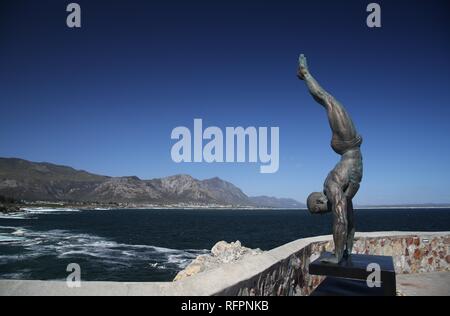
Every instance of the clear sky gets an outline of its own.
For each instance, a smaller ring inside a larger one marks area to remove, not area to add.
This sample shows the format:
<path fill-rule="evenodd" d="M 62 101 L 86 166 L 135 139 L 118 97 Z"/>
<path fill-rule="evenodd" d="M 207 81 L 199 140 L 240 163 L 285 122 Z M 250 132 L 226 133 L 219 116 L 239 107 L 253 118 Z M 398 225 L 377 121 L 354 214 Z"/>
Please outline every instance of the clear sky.
<path fill-rule="evenodd" d="M 266 195 L 295 198 L 303 202 L 310 192 L 321 190 L 325 177 L 340 158 L 330 148 L 330 132 L 324 111 L 309 95 L 304 84 L 295 77 L 298 53 L 307 54 L 311 71 L 325 88 L 346 106 L 364 140 L 362 149 L 365 166 L 364 179 L 355 203 L 364 204 L 450 202 L 450 123 L 450 29 L 448 1 L 378 1 L 382 9 L 382 29 L 369 29 L 366 25 L 366 6 L 371 1 L 263 1 L 259 0 L 189 1 L 110 1 L 78 0 L 82 10 L 82 29 L 69 29 L 66 25 L 66 6 L 70 1 L 33 1 L 3 0 L 0 5 L 0 156 L 63 164 L 101 174 L 116 176 L 135 175 L 145 179 L 185 173 L 201 179 L 218 176 L 237 185 L 250 195 Z M 259 174 L 259 164 L 175 164 L 170 157 L 172 129 L 183 124 L 192 128 L 194 118 L 202 118 L 206 126 L 280 126 L 280 170 L 274 174 Z"/>

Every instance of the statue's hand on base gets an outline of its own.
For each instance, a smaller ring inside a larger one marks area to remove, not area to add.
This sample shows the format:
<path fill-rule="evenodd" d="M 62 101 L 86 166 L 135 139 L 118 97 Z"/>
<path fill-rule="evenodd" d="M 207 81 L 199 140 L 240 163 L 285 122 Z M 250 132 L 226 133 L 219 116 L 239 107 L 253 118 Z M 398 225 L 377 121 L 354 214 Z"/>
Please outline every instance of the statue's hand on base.
<path fill-rule="evenodd" d="M 335 256 L 337 255 L 332 255 L 332 256 L 325 258 L 324 258 L 319 261 L 323 263 L 338 264 L 340 261 L 340 259 Z"/>
<path fill-rule="evenodd" d="M 299 79 L 304 80 L 309 73 L 307 62 L 305 55 L 301 54 L 299 58 L 299 65 L 297 75 Z"/>

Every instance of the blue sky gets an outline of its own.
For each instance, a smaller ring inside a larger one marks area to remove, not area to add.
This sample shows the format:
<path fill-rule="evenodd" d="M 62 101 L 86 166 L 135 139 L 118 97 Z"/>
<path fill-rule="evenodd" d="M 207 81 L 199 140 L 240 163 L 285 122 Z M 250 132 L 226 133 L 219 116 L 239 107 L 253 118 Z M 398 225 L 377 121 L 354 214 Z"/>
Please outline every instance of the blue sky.
<path fill-rule="evenodd" d="M 324 111 L 309 95 L 304 84 L 295 77 L 299 52 L 307 55 L 312 72 L 324 87 L 346 106 L 364 139 L 363 150 L 365 174 L 356 202 L 362 204 L 450 202 L 449 176 L 450 52 L 448 12 L 448 1 L 378 1 L 382 9 L 382 29 L 368 29 L 365 23 L 367 1 L 159 1 L 78 1 L 82 9 L 82 29 L 66 28 L 65 1 L 8 1 L 0 3 L 0 108 L 0 156 L 52 162 L 111 176 L 136 175 L 144 179 L 186 173 L 202 179 L 218 176 L 237 185 L 250 195 L 269 195 L 304 200 L 310 192 L 321 190 L 325 177 L 340 158 L 330 148 L 330 132 Z M 259 174 L 259 164 L 176 164 L 171 160 L 170 151 L 174 141 L 169 137 L 173 128 L 183 125 L 193 128 L 193 118 L 202 118 L 205 126 L 280 126 L 280 170 L 275 174 Z"/>

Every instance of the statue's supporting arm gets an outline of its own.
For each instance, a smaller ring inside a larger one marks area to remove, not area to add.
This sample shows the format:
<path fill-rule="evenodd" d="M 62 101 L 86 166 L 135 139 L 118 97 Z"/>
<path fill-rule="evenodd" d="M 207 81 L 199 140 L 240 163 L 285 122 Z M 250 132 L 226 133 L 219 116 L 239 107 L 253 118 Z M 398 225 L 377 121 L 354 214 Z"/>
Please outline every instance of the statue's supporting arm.
<path fill-rule="evenodd" d="M 335 246 L 335 254 L 333 257 L 325 259 L 324 262 L 335 263 L 339 263 L 343 258 L 345 249 L 347 244 L 349 244 L 348 239 L 348 201 L 345 195 L 340 186 L 332 182 L 326 183 L 326 194 L 330 201 L 332 205 L 332 210 L 334 218 L 333 229 L 333 234 Z M 353 244 L 351 241 L 351 246 Z"/>

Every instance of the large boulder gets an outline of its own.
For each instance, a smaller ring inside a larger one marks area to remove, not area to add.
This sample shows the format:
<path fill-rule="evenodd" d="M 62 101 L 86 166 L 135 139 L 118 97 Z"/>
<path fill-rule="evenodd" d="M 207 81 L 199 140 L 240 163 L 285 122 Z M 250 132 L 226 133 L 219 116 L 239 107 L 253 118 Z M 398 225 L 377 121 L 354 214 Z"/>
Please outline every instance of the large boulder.
<path fill-rule="evenodd" d="M 178 281 L 199 273 L 216 269 L 217 268 L 224 264 L 232 264 L 250 256 L 254 256 L 263 253 L 263 251 L 259 249 L 252 249 L 242 246 L 241 242 L 239 241 L 228 243 L 224 241 L 219 241 L 212 249 L 210 254 L 197 256 L 185 269 L 178 273 L 174 280 L 174 281 Z"/>

